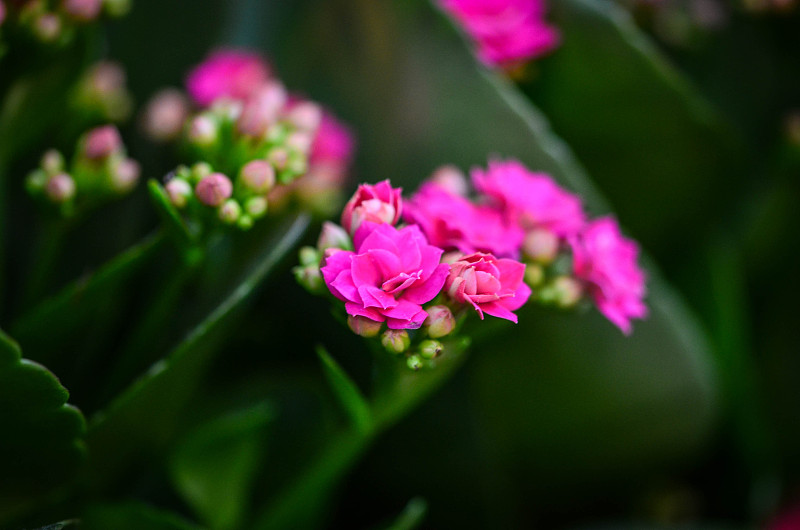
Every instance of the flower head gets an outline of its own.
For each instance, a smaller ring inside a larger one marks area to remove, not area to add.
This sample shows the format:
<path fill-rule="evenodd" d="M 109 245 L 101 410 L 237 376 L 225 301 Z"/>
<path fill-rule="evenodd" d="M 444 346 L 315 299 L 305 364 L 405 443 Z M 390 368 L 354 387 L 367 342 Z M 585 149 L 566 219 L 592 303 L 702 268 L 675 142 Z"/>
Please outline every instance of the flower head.
<path fill-rule="evenodd" d="M 647 309 L 643 302 L 645 294 L 645 274 L 637 263 L 639 248 L 635 242 L 622 236 L 615 220 L 607 217 L 588 223 L 582 231 L 568 240 L 573 252 L 573 264 L 575 276 L 587 283 L 587 287 L 601 313 L 628 335 L 631 331 L 630 318 L 644 318 L 647 314 Z"/>
<path fill-rule="evenodd" d="M 499 259 L 490 254 L 475 253 L 464 257 L 452 263 L 450 272 L 445 283 L 445 290 L 452 299 L 460 303 L 471 304 L 483 320 L 484 313 L 517 323 L 517 316 L 512 312 L 522 306 L 529 298 L 531 290 L 524 282 L 525 265 L 510 259 Z"/>
<path fill-rule="evenodd" d="M 418 329 L 429 315 L 421 306 L 439 294 L 449 271 L 449 265 L 440 262 L 442 250 L 429 244 L 417 226 L 409 226 L 399 229 L 389 224 L 363 225 L 357 231 L 354 238 L 355 251 L 328 249 L 321 270 L 325 283 L 332 294 L 345 302 L 345 309 L 350 316 L 360 316 L 376 322 L 386 322 L 390 329 Z"/>
<path fill-rule="evenodd" d="M 356 192 L 346 205 L 343 211 L 341 221 L 342 226 L 353 235 L 365 221 L 372 223 L 384 223 L 395 224 L 400 218 L 403 204 L 401 195 L 402 191 L 400 188 L 392 188 L 389 181 L 385 180 L 374 185 L 368 184 L 363 184 L 359 186 Z"/>
<path fill-rule="evenodd" d="M 311 165 L 328 164 L 340 167 L 345 167 L 349 165 L 353 154 L 355 142 L 351 130 L 338 120 L 329 112 L 323 112 L 311 149 L 311 157 L 310 161 Z"/>
<path fill-rule="evenodd" d="M 202 63 L 189 73 L 186 80 L 187 89 L 194 102 L 203 107 L 209 106 L 219 98 L 228 98 L 238 100 L 245 100 L 270 78 L 270 69 L 264 60 L 256 54 L 244 50 L 222 49 L 214 52 Z"/>

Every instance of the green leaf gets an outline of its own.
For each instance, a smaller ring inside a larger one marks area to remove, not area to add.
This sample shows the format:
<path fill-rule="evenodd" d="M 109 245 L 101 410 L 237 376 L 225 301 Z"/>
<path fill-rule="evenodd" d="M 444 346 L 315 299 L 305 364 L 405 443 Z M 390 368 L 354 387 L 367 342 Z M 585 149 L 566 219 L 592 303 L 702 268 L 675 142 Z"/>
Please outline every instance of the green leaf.
<path fill-rule="evenodd" d="M 309 216 L 301 214 L 274 228 L 275 236 L 264 244 L 251 269 L 240 283 L 236 284 L 219 300 L 214 308 L 165 359 L 154 364 L 149 371 L 112 402 L 108 408 L 92 419 L 88 441 L 91 451 L 90 467 L 97 487 L 116 479 L 120 473 L 134 465 L 137 460 L 156 454 L 173 439 L 177 429 L 177 420 L 183 410 L 190 404 L 193 394 L 200 388 L 205 372 L 219 350 L 218 341 L 223 328 L 265 280 L 273 269 L 295 246 L 309 225 Z"/>
<path fill-rule="evenodd" d="M 167 511 L 157 509 L 139 502 L 124 502 L 124 503 L 92 505 L 86 509 L 81 519 L 80 528 L 84 530 L 140 530 L 144 529 L 153 530 L 200 530 L 200 527 L 187 521 L 178 515 Z"/>
<path fill-rule="evenodd" d="M 391 524 L 380 527 L 386 530 L 412 530 L 418 527 L 422 524 L 428 509 L 427 502 L 422 498 L 416 497 L 411 499 L 402 512 Z"/>
<path fill-rule="evenodd" d="M 173 483 L 184 499 L 211 528 L 220 529 L 238 528 L 247 507 L 251 486 L 265 454 L 265 428 L 272 419 L 274 414 L 271 408 L 265 404 L 257 404 L 248 409 L 235 412 L 205 423 L 187 435 L 176 448 L 169 463 Z"/>
<path fill-rule="evenodd" d="M 54 375 L 41 365 L 23 358 L 18 344 L 0 329 L 0 439 L 0 510 L 0 522 L 25 506 L 29 498 L 44 494 L 73 479 L 85 460 L 86 454 L 84 439 L 86 426 L 82 413 L 67 403 L 69 393 Z"/>
<path fill-rule="evenodd" d="M 354 426 L 360 433 L 365 434 L 369 433 L 373 426 L 369 405 L 359 389 L 347 374 L 322 346 L 318 346 L 316 351 L 321 362 L 327 379 L 334 393 Z"/>

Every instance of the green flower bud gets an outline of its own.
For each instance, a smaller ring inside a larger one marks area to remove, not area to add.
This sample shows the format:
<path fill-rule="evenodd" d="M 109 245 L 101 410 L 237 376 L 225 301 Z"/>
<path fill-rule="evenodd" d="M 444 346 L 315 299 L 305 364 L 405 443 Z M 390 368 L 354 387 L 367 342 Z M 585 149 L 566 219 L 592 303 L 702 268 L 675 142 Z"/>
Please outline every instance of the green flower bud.
<path fill-rule="evenodd" d="M 439 356 L 443 350 L 443 346 L 442 343 L 436 340 L 425 340 L 420 343 L 419 348 L 419 352 L 421 356 L 427 359 L 431 359 L 435 358 Z"/>
<path fill-rule="evenodd" d="M 218 216 L 221 221 L 227 224 L 233 224 L 237 222 L 241 214 L 241 205 L 233 199 L 229 199 L 220 206 L 218 210 Z"/>
<path fill-rule="evenodd" d="M 374 321 L 365 317 L 359 316 L 351 316 L 349 315 L 347 319 L 348 325 L 353 332 L 363 337 L 368 338 L 376 337 L 380 333 L 383 323 Z"/>
<path fill-rule="evenodd" d="M 428 330 L 428 334 L 431 338 L 435 339 L 443 337 L 452 332 L 455 327 L 455 319 L 450 309 L 443 305 L 436 305 L 427 308 L 428 316 L 424 323 Z"/>
<path fill-rule="evenodd" d="M 419 371 L 423 367 L 424 363 L 422 359 L 419 355 L 414 354 L 408 357 L 406 361 L 408 368 L 414 371 Z"/>
<path fill-rule="evenodd" d="M 398 354 L 402 353 L 408 349 L 410 345 L 410 338 L 406 330 L 397 330 L 389 329 L 382 334 L 381 342 L 385 349 L 390 353 L 394 353 Z"/>
<path fill-rule="evenodd" d="M 268 203 L 266 198 L 261 196 L 256 197 L 249 198 L 245 203 L 244 208 L 248 215 L 253 218 L 258 218 L 262 217 L 266 214 L 268 207 Z"/>
<path fill-rule="evenodd" d="M 302 265 L 316 265 L 318 266 L 321 260 L 321 253 L 316 249 L 312 247 L 308 246 L 303 246 L 299 251 L 299 260 Z"/>

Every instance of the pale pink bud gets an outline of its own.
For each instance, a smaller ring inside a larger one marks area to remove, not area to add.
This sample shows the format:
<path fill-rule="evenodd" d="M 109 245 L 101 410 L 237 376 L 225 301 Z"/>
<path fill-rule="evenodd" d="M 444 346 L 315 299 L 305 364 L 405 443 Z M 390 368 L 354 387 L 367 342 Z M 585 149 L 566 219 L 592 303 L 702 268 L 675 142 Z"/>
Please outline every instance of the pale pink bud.
<path fill-rule="evenodd" d="M 368 338 L 376 337 L 379 333 L 382 327 L 382 323 L 360 316 L 353 316 L 349 315 L 347 319 L 348 325 L 353 332 L 363 337 Z"/>
<path fill-rule="evenodd" d="M 309 152 L 314 139 L 313 135 L 311 133 L 304 131 L 297 131 L 290 134 L 289 135 L 286 141 L 286 145 L 290 148 L 305 154 Z"/>
<path fill-rule="evenodd" d="M 102 0 L 64 0 L 63 5 L 65 12 L 67 13 L 73 18 L 80 21 L 87 22 L 96 18 L 99 14 L 102 7 Z"/>
<path fill-rule="evenodd" d="M 410 345 L 410 338 L 408 332 L 404 329 L 389 329 L 384 332 L 381 338 L 381 343 L 388 352 L 398 354 L 402 353 L 408 349 Z"/>
<path fill-rule="evenodd" d="M 33 31 L 35 36 L 44 42 L 51 42 L 57 40 L 61 34 L 62 24 L 60 17 L 53 13 L 43 13 L 36 18 L 33 25 Z"/>
<path fill-rule="evenodd" d="M 322 118 L 322 109 L 317 105 L 308 101 L 304 101 L 294 104 L 286 115 L 286 119 L 299 130 L 313 133 L 320 125 Z"/>
<path fill-rule="evenodd" d="M 192 190 L 190 185 L 186 180 L 179 178 L 174 178 L 166 183 L 165 188 L 171 203 L 178 208 L 182 208 L 185 207 L 189 199 L 192 195 Z"/>
<path fill-rule="evenodd" d="M 265 215 L 268 209 L 268 202 L 266 198 L 262 196 L 254 197 L 247 200 L 244 206 L 245 211 L 250 217 L 255 218 L 259 218 Z"/>
<path fill-rule="evenodd" d="M 121 193 L 131 190 L 137 184 L 141 172 L 140 165 L 134 159 L 126 158 L 119 161 L 112 170 L 111 175 L 111 181 L 115 190 Z"/>
<path fill-rule="evenodd" d="M 323 223 L 322 229 L 317 244 L 317 249 L 323 251 L 329 248 L 335 248 L 347 250 L 352 249 L 352 242 L 347 232 L 341 227 L 331 222 L 327 221 Z"/>
<path fill-rule="evenodd" d="M 187 99 L 178 89 L 166 89 L 157 93 L 148 103 L 143 115 L 142 126 L 145 132 L 151 139 L 161 142 L 175 139 L 180 133 L 189 113 L 189 104 Z"/>
<path fill-rule="evenodd" d="M 221 205 L 232 196 L 233 187 L 231 182 L 225 174 L 217 173 L 213 173 L 200 180 L 195 189 L 195 193 L 199 201 L 208 206 L 216 207 Z"/>
<path fill-rule="evenodd" d="M 251 136 L 258 137 L 264 136 L 270 127 L 277 119 L 287 100 L 287 94 L 285 88 L 279 83 L 273 81 L 266 84 L 247 100 L 237 123 L 237 127 L 240 133 Z"/>
<path fill-rule="evenodd" d="M 463 196 L 467 196 L 469 189 L 468 183 L 463 172 L 453 165 L 446 165 L 440 167 L 434 171 L 430 178 L 433 183 L 454 195 Z"/>
<path fill-rule="evenodd" d="M 540 229 L 534 229 L 527 232 L 522 245 L 522 250 L 525 256 L 536 261 L 544 263 L 548 263 L 554 260 L 558 253 L 560 244 L 559 238 L 553 231 L 544 228 Z"/>
<path fill-rule="evenodd" d="M 261 194 L 269 192 L 274 187 L 276 179 L 275 171 L 271 164 L 265 160 L 254 160 L 249 162 L 240 170 L 239 177 L 241 184 L 253 192 Z"/>
<path fill-rule="evenodd" d="M 218 216 L 220 220 L 227 224 L 232 224 L 236 223 L 241 215 L 241 207 L 237 201 L 233 199 L 229 199 L 224 202 L 218 211 Z"/>
<path fill-rule="evenodd" d="M 572 277 L 566 276 L 560 276 L 553 281 L 552 287 L 554 292 L 556 304 L 560 307 L 565 308 L 572 307 L 579 302 L 583 294 L 583 288 L 581 283 Z"/>
<path fill-rule="evenodd" d="M 287 169 L 289 165 L 289 154 L 287 150 L 283 148 L 275 148 L 270 151 L 267 156 L 271 164 L 279 171 L 283 171 Z"/>
<path fill-rule="evenodd" d="M 118 131 L 115 126 L 108 125 L 106 126 L 98 127 L 88 132 L 85 140 L 84 153 L 87 159 L 98 160 L 104 159 L 122 148 L 122 141 Z"/>
<path fill-rule="evenodd" d="M 205 147 L 212 145 L 217 141 L 218 135 L 218 127 L 216 121 L 210 116 L 202 114 L 193 119 L 189 126 L 188 137 L 189 141 L 198 146 Z"/>
<path fill-rule="evenodd" d="M 455 319 L 450 309 L 443 305 L 436 305 L 427 308 L 428 316 L 424 323 L 428 330 L 428 334 L 431 338 L 435 339 L 443 337 L 452 332 L 455 327 Z"/>
<path fill-rule="evenodd" d="M 41 168 L 49 175 L 54 175 L 63 171 L 65 162 L 63 156 L 59 151 L 51 149 L 44 154 L 41 161 Z"/>
<path fill-rule="evenodd" d="M 366 184 L 360 185 L 356 192 L 346 205 L 343 211 L 341 221 L 342 226 L 353 235 L 363 222 L 367 221 L 380 224 L 385 223 L 394 224 L 399 220 L 402 209 L 401 188 L 393 188 L 387 179 L 374 185 Z"/>
<path fill-rule="evenodd" d="M 65 173 L 59 173 L 49 178 L 45 185 L 45 193 L 50 200 L 56 203 L 62 203 L 68 201 L 74 197 L 76 193 L 76 186 L 74 181 L 71 176 Z"/>
<path fill-rule="evenodd" d="M 392 204 L 386 203 L 378 199 L 373 199 L 362 202 L 360 206 L 354 210 L 351 220 L 351 230 L 356 231 L 364 221 L 380 223 L 391 223 L 396 216 L 396 210 Z"/>

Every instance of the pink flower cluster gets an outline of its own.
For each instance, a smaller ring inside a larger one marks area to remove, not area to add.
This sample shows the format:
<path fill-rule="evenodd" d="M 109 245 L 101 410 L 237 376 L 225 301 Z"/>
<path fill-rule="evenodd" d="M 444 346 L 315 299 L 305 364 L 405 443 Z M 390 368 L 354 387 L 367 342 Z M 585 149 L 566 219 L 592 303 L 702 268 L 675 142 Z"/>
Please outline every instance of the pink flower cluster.
<path fill-rule="evenodd" d="M 220 98 L 228 98 L 236 100 L 245 100 L 255 93 L 270 77 L 270 69 L 261 57 L 254 53 L 244 50 L 222 49 L 214 52 L 188 74 L 186 84 L 189 95 L 196 104 L 202 107 L 207 107 Z"/>
<path fill-rule="evenodd" d="M 544 21 L 545 9 L 544 0 L 439 0 L 441 7 L 454 19 L 459 23 L 476 44 L 478 57 L 487 65 L 508 68 L 541 56 L 553 50 L 559 43 L 559 32 Z"/>
<path fill-rule="evenodd" d="M 517 322 L 516 311 L 539 289 L 543 293 L 561 293 L 562 306 L 573 304 L 584 291 L 592 297 L 600 312 L 625 333 L 631 333 L 630 319 L 645 317 L 645 275 L 637 263 L 639 249 L 636 243 L 622 236 L 616 223 L 611 217 L 588 221 L 580 198 L 557 185 L 549 175 L 531 172 L 518 161 L 491 161 L 487 169 L 475 168 L 471 176 L 478 195 L 475 201 L 466 198 L 467 180 L 453 168 L 441 169 L 405 202 L 388 181 L 360 187 L 344 209 L 337 238 L 342 241 L 348 231 L 354 238 L 352 247 L 326 248 L 321 270 L 326 285 L 333 295 L 344 301 L 348 315 L 386 323 L 390 329 L 418 328 L 426 319 L 424 304 L 433 301 L 474 309 L 482 319 L 485 314 Z M 526 279 L 526 263 L 540 272 L 548 269 L 560 255 L 572 262 L 570 273 L 558 272 L 547 287 L 540 276 Z M 400 218 L 407 224 L 397 228 Z"/>

